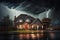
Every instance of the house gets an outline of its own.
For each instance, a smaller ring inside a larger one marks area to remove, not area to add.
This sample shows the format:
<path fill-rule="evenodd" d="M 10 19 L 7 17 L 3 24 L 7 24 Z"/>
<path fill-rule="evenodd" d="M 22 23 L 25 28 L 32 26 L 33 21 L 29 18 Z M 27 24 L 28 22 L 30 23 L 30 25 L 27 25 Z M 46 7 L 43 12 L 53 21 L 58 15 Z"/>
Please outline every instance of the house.
<path fill-rule="evenodd" d="M 14 23 L 16 28 L 21 29 L 28 29 L 28 26 L 30 26 L 30 24 L 36 19 L 30 16 L 25 14 L 22 14 L 17 17 L 15 15 Z"/>
<path fill-rule="evenodd" d="M 32 24 L 32 28 L 38 30 L 43 29 L 42 26 L 42 21 L 41 23 L 40 19 L 36 19 L 30 24 Z"/>

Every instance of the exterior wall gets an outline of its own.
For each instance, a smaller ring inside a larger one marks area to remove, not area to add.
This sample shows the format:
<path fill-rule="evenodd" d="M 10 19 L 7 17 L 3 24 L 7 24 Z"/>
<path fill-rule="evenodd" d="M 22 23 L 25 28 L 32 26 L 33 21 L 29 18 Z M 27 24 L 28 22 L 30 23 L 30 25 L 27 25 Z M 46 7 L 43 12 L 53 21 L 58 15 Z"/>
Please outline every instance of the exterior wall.
<path fill-rule="evenodd" d="M 17 23 L 17 27 L 16 25 L 17 29 L 19 29 L 30 30 L 34 30 L 32 29 L 36 30 L 38 29 L 38 30 L 42 29 L 42 26 L 40 26 L 36 24 L 30 25 L 32 24 L 25 23 L 24 24 L 20 24 L 18 25 Z"/>

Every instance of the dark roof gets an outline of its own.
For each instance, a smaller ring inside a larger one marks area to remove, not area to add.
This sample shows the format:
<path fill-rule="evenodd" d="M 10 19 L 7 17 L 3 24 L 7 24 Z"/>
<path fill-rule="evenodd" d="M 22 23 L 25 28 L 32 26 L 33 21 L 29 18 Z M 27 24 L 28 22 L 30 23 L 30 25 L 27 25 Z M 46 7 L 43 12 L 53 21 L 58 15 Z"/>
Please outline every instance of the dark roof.
<path fill-rule="evenodd" d="M 18 16 L 18 18 L 17 16 L 15 20 L 17 21 L 21 19 L 24 21 L 27 19 L 31 20 L 32 21 L 36 19 L 34 18 L 29 15 L 26 14 L 22 14 Z"/>
<path fill-rule="evenodd" d="M 51 19 L 49 18 L 43 18 L 42 21 L 51 21 Z"/>
<path fill-rule="evenodd" d="M 27 15 L 23 14 L 19 15 L 16 19 L 16 20 L 23 19 L 24 20 Z"/>
<path fill-rule="evenodd" d="M 38 24 L 39 25 L 43 23 L 39 20 L 39 19 L 35 19 L 31 24 Z"/>
<path fill-rule="evenodd" d="M 26 16 L 26 19 L 24 20 L 28 19 L 32 21 L 34 21 L 36 19 L 30 16 Z"/>

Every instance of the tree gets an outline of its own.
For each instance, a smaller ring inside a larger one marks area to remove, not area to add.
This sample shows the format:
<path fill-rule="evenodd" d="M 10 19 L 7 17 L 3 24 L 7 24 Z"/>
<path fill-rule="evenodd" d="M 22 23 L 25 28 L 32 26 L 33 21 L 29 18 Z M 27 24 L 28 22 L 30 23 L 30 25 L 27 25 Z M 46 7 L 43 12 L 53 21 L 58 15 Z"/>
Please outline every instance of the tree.
<path fill-rule="evenodd" d="M 12 20 L 10 18 L 8 14 L 7 16 L 3 16 L 5 17 L 1 20 L 0 27 L 1 25 L 0 29 L 1 27 L 1 31 L 6 31 L 10 30 L 13 26 Z"/>

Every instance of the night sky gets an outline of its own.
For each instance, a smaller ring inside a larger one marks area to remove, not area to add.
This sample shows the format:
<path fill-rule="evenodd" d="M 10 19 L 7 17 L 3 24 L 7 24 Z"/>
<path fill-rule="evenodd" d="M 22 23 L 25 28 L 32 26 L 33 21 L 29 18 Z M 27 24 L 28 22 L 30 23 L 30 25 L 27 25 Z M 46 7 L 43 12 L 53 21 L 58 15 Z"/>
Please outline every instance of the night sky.
<path fill-rule="evenodd" d="M 2 17 L 8 15 L 9 15 L 12 20 L 13 20 L 14 16 L 17 16 L 21 14 L 27 14 L 32 16 L 36 18 L 39 18 L 41 21 L 43 18 L 47 18 L 47 17 L 52 19 L 52 25 L 57 26 L 55 25 L 59 25 L 60 27 L 60 4 L 59 6 L 60 1 L 58 0 L 15 0 L 17 1 L 13 0 L 0 0 L 0 19 L 4 18 Z"/>

